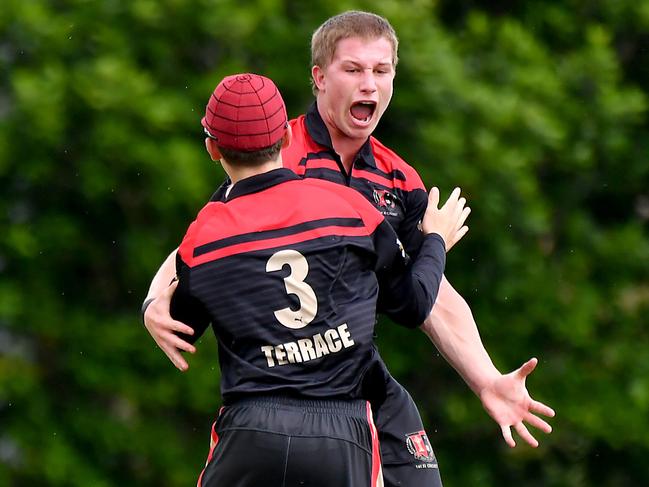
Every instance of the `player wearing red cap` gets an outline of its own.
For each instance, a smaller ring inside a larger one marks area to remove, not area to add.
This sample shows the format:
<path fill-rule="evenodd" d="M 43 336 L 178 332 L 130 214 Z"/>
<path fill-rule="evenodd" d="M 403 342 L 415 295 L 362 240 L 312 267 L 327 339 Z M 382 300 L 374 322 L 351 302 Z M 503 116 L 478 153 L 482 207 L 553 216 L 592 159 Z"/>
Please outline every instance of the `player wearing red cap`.
<path fill-rule="evenodd" d="M 365 12 L 347 12 L 326 20 L 314 34 L 312 41 L 312 72 L 316 102 L 306 115 L 291 122 L 295 141 L 283 154 L 285 165 L 304 177 L 324 179 L 356 189 L 379 210 L 393 226 L 409 253 L 417 254 L 421 236 L 416 227 L 426 207 L 426 191 L 417 173 L 397 155 L 371 136 L 391 99 L 397 59 L 398 40 L 387 19 Z M 536 414 L 554 416 L 552 409 L 531 398 L 525 386 L 525 380 L 535 367 L 537 359 L 532 359 L 511 374 L 501 374 L 494 366 L 482 343 L 469 306 L 444 277 L 436 304 L 421 328 L 482 401 L 483 406 L 499 425 L 507 444 L 514 446 L 511 430 L 512 425 L 522 438 L 534 447 L 538 443 L 525 426 L 524 421 L 549 434 L 551 427 Z M 384 380 L 368 386 L 375 409 L 375 417 L 381 438 L 381 446 L 386 486 L 441 486 L 436 460 L 416 407 L 406 390 L 389 375 L 386 368 Z M 164 291 L 173 271 L 173 252 L 155 275 L 149 293 L 150 299 L 160 297 L 146 312 L 145 324 L 158 345 L 179 369 L 186 370 L 187 364 L 179 351 L 194 351 L 193 347 L 172 333 L 186 329 L 182 323 L 170 319 L 168 311 L 169 290 Z"/>
<path fill-rule="evenodd" d="M 378 440 L 369 403 L 362 398 L 368 377 L 383 371 L 372 340 L 377 305 L 396 321 L 407 326 L 423 321 L 433 305 L 444 269 L 445 252 L 467 232 L 463 223 L 469 213 L 457 191 L 439 211 L 437 190 L 431 191 L 431 203 L 422 221 L 423 241 L 417 258 L 409 265 L 392 227 L 359 193 L 343 186 L 315 179 L 303 179 L 282 166 L 280 149 L 289 145 L 291 136 L 281 95 L 271 80 L 258 75 L 246 74 L 227 77 L 215 88 L 202 121 L 207 151 L 214 160 L 220 160 L 232 183 L 226 195 L 207 204 L 190 226 L 177 252 L 177 286 L 171 302 L 172 316 L 192 326 L 191 343 L 211 324 L 218 341 L 223 406 L 214 425 L 208 461 L 198 480 L 198 486 L 255 487 L 261 485 L 362 487 L 383 485 Z M 378 283 L 386 292 L 378 299 Z"/>

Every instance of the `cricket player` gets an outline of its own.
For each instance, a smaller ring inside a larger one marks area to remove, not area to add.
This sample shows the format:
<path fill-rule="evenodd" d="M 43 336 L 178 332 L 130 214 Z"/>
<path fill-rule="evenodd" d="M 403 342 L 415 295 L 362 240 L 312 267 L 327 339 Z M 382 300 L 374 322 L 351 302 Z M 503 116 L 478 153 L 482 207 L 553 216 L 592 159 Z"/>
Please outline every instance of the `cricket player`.
<path fill-rule="evenodd" d="M 444 269 L 446 251 L 466 233 L 465 220 L 469 213 L 457 190 L 438 211 L 438 192 L 431 191 L 431 202 L 422 222 L 423 240 L 417 258 L 410 263 L 394 231 L 381 214 L 356 191 L 328 181 L 301 178 L 282 166 L 280 149 L 290 145 L 291 133 L 281 95 L 270 79 L 250 73 L 225 77 L 210 97 L 203 122 L 206 147 L 212 159 L 221 161 L 231 183 L 203 208 L 189 228 L 177 252 L 177 285 L 171 303 L 172 315 L 193 328 L 187 340 L 194 342 L 210 324 L 217 338 L 221 371 L 221 393 L 224 404 L 214 425 L 208 461 L 198 480 L 198 486 L 342 486 L 357 487 L 382 485 L 378 438 L 369 402 L 363 399 L 366 378 L 383 370 L 373 340 L 377 304 L 396 321 L 408 325 L 423 321 L 432 308 Z M 379 300 L 379 282 L 386 292 Z"/>

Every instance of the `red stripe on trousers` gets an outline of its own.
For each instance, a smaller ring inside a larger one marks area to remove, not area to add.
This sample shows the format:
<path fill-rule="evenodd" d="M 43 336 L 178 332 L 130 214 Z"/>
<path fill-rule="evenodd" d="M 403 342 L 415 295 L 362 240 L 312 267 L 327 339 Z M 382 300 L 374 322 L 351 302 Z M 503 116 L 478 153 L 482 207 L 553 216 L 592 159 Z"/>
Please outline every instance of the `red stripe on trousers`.
<path fill-rule="evenodd" d="M 379 476 L 381 469 L 381 464 L 379 444 L 378 433 L 375 425 L 373 419 L 370 403 L 366 402 L 367 418 L 371 430 L 372 446 L 372 458 L 371 481 L 371 487 L 377 487 Z"/>
<path fill-rule="evenodd" d="M 218 443 L 219 439 L 218 435 L 215 430 L 216 421 L 212 424 L 211 434 L 210 449 L 208 455 L 205 465 L 199 476 L 197 483 L 197 487 L 202 487 L 202 478 L 207 467 L 211 460 L 213 456 L 214 451 Z M 222 406 L 219 412 L 219 417 L 225 408 Z"/>

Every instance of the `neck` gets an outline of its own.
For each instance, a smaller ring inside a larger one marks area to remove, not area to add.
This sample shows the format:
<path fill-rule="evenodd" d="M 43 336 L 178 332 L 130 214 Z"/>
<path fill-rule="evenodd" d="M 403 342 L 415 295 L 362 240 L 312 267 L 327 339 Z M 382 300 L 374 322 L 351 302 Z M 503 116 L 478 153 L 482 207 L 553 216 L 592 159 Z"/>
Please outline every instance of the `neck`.
<path fill-rule="evenodd" d="M 221 159 L 222 166 L 234 185 L 235 183 L 243 179 L 268 172 L 272 170 L 281 168 L 283 167 L 282 160 L 280 155 L 277 160 L 271 160 L 256 166 L 233 166 L 225 160 Z"/>
<path fill-rule="evenodd" d="M 333 148 L 340 157 L 344 167 L 348 173 L 358 152 L 366 141 L 366 139 L 354 138 L 350 137 L 341 131 L 334 125 L 330 121 L 320 103 L 317 104 L 318 111 L 329 133 Z"/>
<path fill-rule="evenodd" d="M 331 136 L 333 148 L 338 153 L 341 158 L 343 165 L 349 174 L 349 172 L 355 158 L 360 149 L 365 142 L 364 140 L 350 138 L 345 135 L 338 132 L 336 137 L 331 129 L 329 129 Z"/>

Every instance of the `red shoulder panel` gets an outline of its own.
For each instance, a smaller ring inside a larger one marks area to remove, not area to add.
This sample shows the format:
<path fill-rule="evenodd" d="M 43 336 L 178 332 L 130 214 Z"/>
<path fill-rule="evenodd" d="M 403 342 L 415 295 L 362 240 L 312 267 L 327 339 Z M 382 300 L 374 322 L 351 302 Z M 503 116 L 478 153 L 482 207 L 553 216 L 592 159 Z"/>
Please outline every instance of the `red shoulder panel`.
<path fill-rule="evenodd" d="M 305 180 L 311 185 L 320 187 L 335 194 L 346 201 L 363 220 L 367 229 L 371 234 L 384 219 L 383 215 L 360 193 L 352 188 L 328 181 L 314 178 L 309 178 Z"/>
<path fill-rule="evenodd" d="M 405 176 L 405 180 L 394 180 L 394 186 L 407 191 L 418 189 L 426 190 L 424 184 L 416 170 L 393 151 L 384 145 L 374 137 L 370 137 L 370 141 L 378 169 L 389 174 L 395 171 L 399 171 Z M 369 176 L 368 179 L 372 180 Z M 376 177 L 381 177 L 374 175 Z"/>
<path fill-rule="evenodd" d="M 369 236 L 384 218 L 356 191 L 337 184 L 315 179 L 289 181 L 259 192 L 236 198 L 226 203 L 210 203 L 203 208 L 188 230 L 179 250 L 182 260 L 191 267 L 233 254 L 301 242 L 328 235 L 351 236 Z M 295 227 L 308 222 L 330 219 L 356 219 L 363 222 L 360 226 L 348 226 L 332 224 L 301 230 L 278 236 L 272 236 L 234 243 L 194 256 L 194 250 L 198 247 L 232 237 L 259 232 L 270 232 Z"/>

